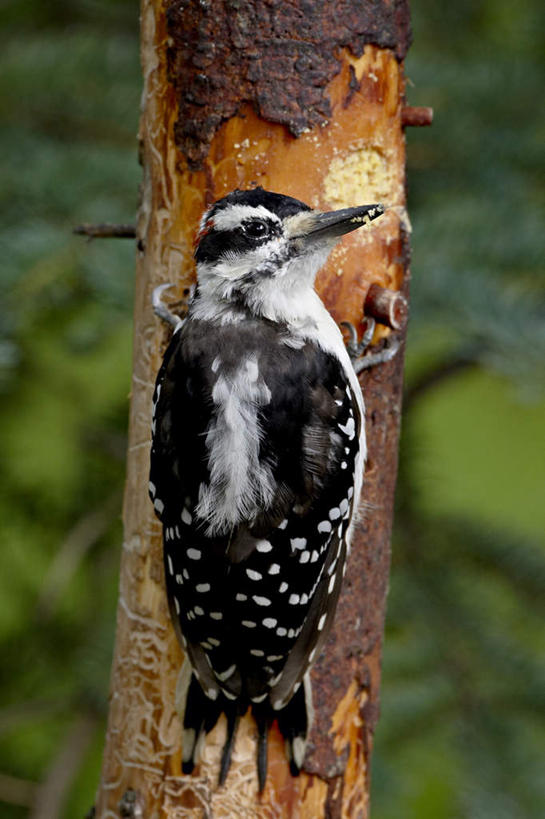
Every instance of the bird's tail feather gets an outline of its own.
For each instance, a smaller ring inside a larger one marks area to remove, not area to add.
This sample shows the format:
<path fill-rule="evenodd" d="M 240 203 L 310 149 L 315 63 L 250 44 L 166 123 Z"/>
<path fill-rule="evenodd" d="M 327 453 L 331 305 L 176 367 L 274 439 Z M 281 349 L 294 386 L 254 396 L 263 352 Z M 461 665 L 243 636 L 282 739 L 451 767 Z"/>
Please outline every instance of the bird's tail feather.
<path fill-rule="evenodd" d="M 222 710 L 221 705 L 207 697 L 205 695 L 199 683 L 192 673 L 186 691 L 185 700 L 180 706 L 183 728 L 182 755 L 182 769 L 184 774 L 191 773 L 198 759 L 201 745 L 205 736 L 215 725 Z"/>
<path fill-rule="evenodd" d="M 233 708 L 226 713 L 227 723 L 227 734 L 225 743 L 223 748 L 220 767 L 219 782 L 220 786 L 224 784 L 230 767 L 232 753 L 240 716 L 237 710 Z"/>
<path fill-rule="evenodd" d="M 258 732 L 257 765 L 257 769 L 259 793 L 263 792 L 266 783 L 268 762 L 268 735 L 272 720 L 272 716 L 268 707 L 260 708 L 253 707 L 252 712 L 257 726 Z"/>
<path fill-rule="evenodd" d="M 312 723 L 313 713 L 310 679 L 307 674 L 304 679 L 304 683 L 293 696 L 285 707 L 278 712 L 277 716 L 279 728 L 286 742 L 286 750 L 291 774 L 295 776 L 299 775 L 304 760 L 309 732 Z"/>
<path fill-rule="evenodd" d="M 207 733 L 212 730 L 222 712 L 227 716 L 227 732 L 220 763 L 219 784 L 223 785 L 228 774 L 241 712 L 239 702 L 228 703 L 221 693 L 217 700 L 212 700 L 204 694 L 203 690 L 187 662 L 182 669 L 177 688 L 177 704 L 183 727 L 182 770 L 185 775 L 191 773 L 198 761 L 201 746 Z M 303 764 L 309 732 L 313 715 L 310 681 L 307 675 L 302 685 L 282 710 L 274 712 L 264 704 L 259 707 L 253 706 L 252 710 L 258 731 L 257 768 L 259 792 L 264 791 L 267 775 L 268 751 L 268 733 L 275 716 L 286 743 L 286 751 L 292 775 L 297 776 Z"/>
<path fill-rule="evenodd" d="M 185 775 L 191 773 L 199 760 L 200 750 L 206 734 L 211 731 L 217 722 L 223 711 L 227 717 L 227 733 L 220 764 L 219 784 L 223 786 L 229 770 L 240 714 L 238 703 L 229 703 L 221 695 L 215 701 L 205 695 L 187 660 L 183 665 L 178 682 L 176 697 L 177 708 L 183 727 L 182 750 L 182 770 Z"/>

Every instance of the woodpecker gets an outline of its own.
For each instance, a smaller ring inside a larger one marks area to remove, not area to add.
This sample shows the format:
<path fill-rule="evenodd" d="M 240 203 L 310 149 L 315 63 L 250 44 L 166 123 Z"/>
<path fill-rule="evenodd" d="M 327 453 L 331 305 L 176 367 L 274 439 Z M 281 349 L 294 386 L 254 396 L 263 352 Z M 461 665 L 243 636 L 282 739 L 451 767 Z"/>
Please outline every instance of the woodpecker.
<path fill-rule="evenodd" d="M 182 769 L 190 774 L 205 736 L 225 713 L 228 734 L 221 759 L 220 784 L 226 779 L 239 718 L 250 708 L 258 727 L 258 789 L 263 790 L 266 778 L 268 729 L 275 719 L 285 739 L 291 774 L 298 775 L 303 762 L 312 712 L 309 672 L 331 628 L 343 576 L 361 489 L 366 450 L 363 396 L 341 333 L 314 289 L 315 276 L 341 236 L 362 226 L 384 213 L 379 203 L 322 213 L 293 198 L 260 189 L 235 190 L 211 206 L 202 217 L 194 251 L 198 280 L 184 320 L 171 316 L 155 294 L 156 312 L 176 326 L 157 378 L 153 400 L 150 496 L 163 528 L 166 587 L 173 624 L 186 655 L 178 685 L 177 700 L 183 727 Z"/>

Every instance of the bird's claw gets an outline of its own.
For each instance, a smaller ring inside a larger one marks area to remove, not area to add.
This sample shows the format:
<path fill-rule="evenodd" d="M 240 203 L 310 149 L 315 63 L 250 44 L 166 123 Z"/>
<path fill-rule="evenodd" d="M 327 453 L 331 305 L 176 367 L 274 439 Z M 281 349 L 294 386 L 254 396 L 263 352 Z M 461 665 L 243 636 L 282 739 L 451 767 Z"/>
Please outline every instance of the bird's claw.
<path fill-rule="evenodd" d="M 348 330 L 349 338 L 346 347 L 357 375 L 364 370 L 391 360 L 395 356 L 399 349 L 400 343 L 399 339 L 388 340 L 387 346 L 378 352 L 365 354 L 373 336 L 376 324 L 374 318 L 366 317 L 366 326 L 365 331 L 360 342 L 358 342 L 357 331 L 352 323 L 344 321 L 340 324 Z"/>
<path fill-rule="evenodd" d="M 174 332 L 180 329 L 184 321 L 178 316 L 170 311 L 161 298 L 164 291 L 173 287 L 173 283 L 164 283 L 154 288 L 152 295 L 152 304 L 154 313 L 163 321 L 171 326 Z"/>

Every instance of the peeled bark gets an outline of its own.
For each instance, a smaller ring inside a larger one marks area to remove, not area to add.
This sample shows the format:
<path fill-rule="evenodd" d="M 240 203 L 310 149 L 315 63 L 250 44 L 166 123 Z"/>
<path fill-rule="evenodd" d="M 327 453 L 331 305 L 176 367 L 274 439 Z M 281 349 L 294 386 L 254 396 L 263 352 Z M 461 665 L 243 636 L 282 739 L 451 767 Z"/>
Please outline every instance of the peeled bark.
<path fill-rule="evenodd" d="M 151 292 L 159 283 L 173 282 L 171 304 L 183 302 L 194 279 L 193 236 L 204 207 L 234 189 L 258 184 L 326 210 L 382 201 L 389 209 L 374 225 L 345 236 L 318 277 L 318 289 L 335 319 L 360 325 L 364 301 L 371 283 L 405 292 L 408 280 L 408 222 L 405 215 L 402 59 L 409 40 L 407 5 L 401 0 L 390 2 L 268 3 L 264 0 L 208 3 L 144 0 L 142 10 L 142 54 L 144 89 L 140 136 L 144 176 L 137 231 L 138 243 L 133 381 L 124 519 L 125 527 L 110 712 L 96 816 L 191 817 L 368 817 L 369 766 L 373 731 L 377 720 L 381 647 L 389 562 L 389 543 L 396 472 L 403 360 L 401 351 L 392 361 L 362 375 L 366 405 L 369 449 L 362 510 L 332 634 L 312 673 L 315 719 L 303 772 L 297 780 L 290 777 L 280 736 L 274 727 L 269 740 L 269 778 L 263 797 L 257 797 L 255 725 L 248 715 L 242 720 L 226 786 L 217 789 L 219 758 L 225 730 L 223 719 L 208 736 L 201 765 L 192 776 L 181 776 L 181 727 L 174 709 L 174 692 L 182 655 L 169 620 L 163 577 L 160 527 L 147 496 L 152 390 L 168 333 L 152 313 Z M 375 344 L 390 332 L 378 327 Z M 312 38 L 304 34 L 311 16 Z"/>

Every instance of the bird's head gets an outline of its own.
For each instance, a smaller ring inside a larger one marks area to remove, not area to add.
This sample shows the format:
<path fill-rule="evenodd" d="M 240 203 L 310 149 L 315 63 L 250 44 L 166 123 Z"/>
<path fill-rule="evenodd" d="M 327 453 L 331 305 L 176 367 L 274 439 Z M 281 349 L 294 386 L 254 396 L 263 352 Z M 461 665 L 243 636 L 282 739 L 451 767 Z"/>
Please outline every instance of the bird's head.
<path fill-rule="evenodd" d="M 334 246 L 343 235 L 360 227 L 384 213 L 383 205 L 377 204 L 326 212 L 312 210 L 308 205 L 291 197 L 256 188 L 251 190 L 236 190 L 215 203 L 203 215 L 196 241 L 195 254 L 199 297 L 219 306 L 243 307 L 253 314 L 275 319 L 281 318 L 290 304 L 292 309 L 305 298 L 305 292 L 312 292 L 316 275 Z"/>

